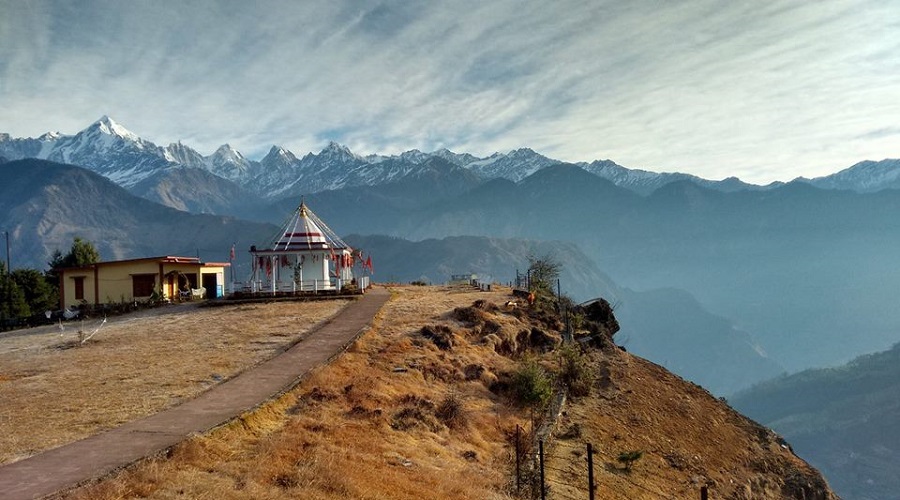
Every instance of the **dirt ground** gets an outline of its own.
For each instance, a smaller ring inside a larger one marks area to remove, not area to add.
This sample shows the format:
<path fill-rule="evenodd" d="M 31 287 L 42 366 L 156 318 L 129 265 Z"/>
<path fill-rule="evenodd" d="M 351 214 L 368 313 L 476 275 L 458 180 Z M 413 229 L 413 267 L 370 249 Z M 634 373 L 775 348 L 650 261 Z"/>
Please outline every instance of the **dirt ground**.
<path fill-rule="evenodd" d="M 201 308 L 186 306 L 171 306 L 110 319 L 104 324 L 99 318 L 9 333 L 0 336 L 0 464 L 19 460 L 41 451 L 74 441 L 177 404 L 190 398 L 293 345 L 311 328 L 337 313 L 348 301 L 342 300 L 310 302 L 288 302 Z M 94 335 L 83 344 L 79 342 L 79 330 L 85 336 Z"/>
<path fill-rule="evenodd" d="M 537 359 L 550 371 L 563 365 L 560 356 L 521 334 L 547 327 L 530 311 L 506 307 L 510 289 L 482 292 L 466 287 L 391 286 L 392 298 L 376 316 L 371 328 L 340 357 L 313 372 L 293 390 L 223 426 L 179 444 L 165 456 L 150 457 L 112 475 L 56 496 L 76 500 L 107 500 L 131 498 L 303 499 L 507 499 L 515 497 L 515 427 L 529 428 L 529 410 L 511 400 L 502 386 L 525 359 Z M 700 487 L 709 486 L 710 498 L 751 499 L 835 499 L 824 480 L 772 432 L 752 423 L 703 389 L 606 343 L 602 349 L 587 346 L 581 354 L 591 370 L 589 395 L 567 403 L 547 451 L 546 476 L 550 499 L 587 498 L 585 443 L 593 443 L 597 499 L 699 498 Z M 141 335 L 126 327 L 115 336 L 101 330 L 94 346 L 65 348 L 66 340 L 18 346 L 0 341 L 0 359 L 7 382 L 0 382 L 0 396 L 7 399 L 17 389 L 16 401 L 39 400 L 28 410 L 15 410 L 16 428 L 4 417 L 0 444 L 6 449 L 9 439 L 29 439 L 29 415 L 60 415 L 53 424 L 41 423 L 41 434 L 51 429 L 84 426 L 82 433 L 96 432 L 101 426 L 89 421 L 92 414 L 105 415 L 106 425 L 132 418 L 152 403 L 161 407 L 192 396 L 226 373 L 220 351 L 251 351 L 261 359 L 279 348 L 272 344 L 300 336 L 301 314 L 310 312 L 304 304 L 289 307 L 281 304 L 167 315 L 148 320 Z M 134 357 L 132 336 L 143 338 L 144 364 L 125 369 L 120 364 Z M 627 472 L 617 458 L 619 453 L 635 450 L 644 454 Z M 8 371 L 5 362 L 31 356 L 41 359 Z M 133 394 L 181 382 L 140 401 Z M 133 409 L 129 415 L 116 415 L 120 399 Z M 170 331 L 189 331 L 194 332 L 157 342 Z M 82 391 L 73 396 L 55 386 L 66 384 Z M 316 317 L 322 319 L 338 309 L 336 304 Z M 80 390 L 85 379 L 93 380 L 90 390 Z M 108 390 L 102 399 L 90 392 Z M 76 409 L 81 419 L 66 418 Z"/>
<path fill-rule="evenodd" d="M 60 496 L 69 499 L 176 498 L 357 499 L 503 499 L 510 479 L 507 432 L 525 421 L 505 400 L 489 391 L 491 373 L 510 368 L 515 363 L 481 342 L 479 334 L 449 316 L 454 308 L 468 306 L 479 299 L 501 304 L 509 298 L 509 291 L 481 292 L 466 288 L 391 286 L 392 298 L 377 316 L 372 328 L 334 362 L 314 372 L 291 392 L 230 424 L 176 446 L 168 458 L 151 458 L 102 481 Z M 442 349 L 419 333 L 424 325 L 445 325 L 454 332 L 452 349 Z M 439 418 L 441 406 L 451 394 L 460 403 L 458 419 Z M 485 369 L 479 378 L 465 377 L 464 368 L 472 363 Z M 497 321 L 518 322 L 511 315 Z"/>
<path fill-rule="evenodd" d="M 588 397 L 569 401 L 555 433 L 556 438 L 548 448 L 545 461 L 550 498 L 586 498 L 588 490 L 587 443 L 592 443 L 596 499 L 658 500 L 662 498 L 685 499 L 700 498 L 700 488 L 707 486 L 710 498 L 742 500 L 796 498 L 835 499 L 817 472 L 795 455 L 777 435 L 736 412 L 702 388 L 676 376 L 656 364 L 628 354 L 610 352 L 594 361 L 598 377 L 595 389 Z M 629 451 L 641 451 L 642 455 L 628 470 L 618 456 Z"/>

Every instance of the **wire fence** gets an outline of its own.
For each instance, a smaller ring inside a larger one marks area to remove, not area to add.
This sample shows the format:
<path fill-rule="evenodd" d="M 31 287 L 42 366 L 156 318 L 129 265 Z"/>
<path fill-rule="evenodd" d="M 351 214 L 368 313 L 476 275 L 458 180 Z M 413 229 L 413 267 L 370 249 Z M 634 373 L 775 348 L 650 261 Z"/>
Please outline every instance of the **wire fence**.
<path fill-rule="evenodd" d="M 708 499 L 708 486 L 700 486 L 699 491 L 692 493 L 688 490 L 678 492 L 676 497 L 672 492 L 663 492 L 653 487 L 636 481 L 629 477 L 631 466 L 626 457 L 611 454 L 595 449 L 591 443 L 585 443 L 586 452 L 583 463 L 580 455 L 566 468 L 546 465 L 544 453 L 545 444 L 552 444 L 555 427 L 567 400 L 567 390 L 563 384 L 555 384 L 550 402 L 545 409 L 537 414 L 532 413 L 530 430 L 527 431 L 517 424 L 513 443 L 515 459 L 515 493 L 519 498 L 527 497 L 544 500 L 548 498 L 567 500 L 595 499 L 599 488 L 596 472 L 604 473 L 610 480 L 603 481 L 604 498 L 610 498 L 610 493 L 624 499 L 631 498 L 633 493 L 625 484 L 659 499 L 669 500 L 692 498 Z M 530 273 L 521 274 L 516 269 L 516 288 L 529 290 L 531 283 Z M 573 341 L 566 311 L 560 308 L 559 313 L 565 327 L 563 338 L 564 344 Z M 607 464 L 624 463 L 624 469 L 606 466 L 596 467 L 594 461 L 595 454 L 605 460 Z M 557 295 L 560 305 L 562 296 L 560 284 L 557 279 Z M 553 477 L 547 477 L 547 472 L 553 472 Z"/>
<path fill-rule="evenodd" d="M 583 462 L 577 458 L 574 467 L 565 469 L 545 464 L 544 441 L 540 440 L 535 451 L 522 451 L 522 457 L 517 461 L 516 478 L 517 489 L 516 494 L 521 498 L 525 496 L 535 499 L 594 500 L 598 492 L 604 493 L 602 498 L 610 498 L 609 493 L 614 493 L 616 497 L 625 499 L 632 498 L 632 493 L 620 483 L 625 483 L 656 498 L 664 500 L 678 500 L 686 498 L 698 498 L 702 500 L 708 500 L 708 486 L 702 485 L 693 495 L 688 491 L 682 491 L 676 495 L 636 481 L 628 476 L 630 468 L 611 470 L 607 467 L 597 467 L 594 461 L 595 455 L 614 461 L 620 461 L 620 457 L 597 450 L 589 443 L 585 443 L 586 451 Z M 596 478 L 597 470 L 612 480 L 602 482 L 602 489 Z M 533 469 L 526 466 L 520 468 L 519 464 L 535 464 Z M 548 477 L 548 472 L 556 473 L 552 477 Z"/>

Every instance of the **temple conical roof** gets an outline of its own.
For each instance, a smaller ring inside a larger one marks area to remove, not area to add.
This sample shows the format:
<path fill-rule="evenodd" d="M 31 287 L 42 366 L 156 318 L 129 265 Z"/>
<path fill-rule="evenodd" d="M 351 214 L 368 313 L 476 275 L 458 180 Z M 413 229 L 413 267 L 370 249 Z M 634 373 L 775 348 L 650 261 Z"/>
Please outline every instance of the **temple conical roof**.
<path fill-rule="evenodd" d="M 300 205 L 271 241 L 270 246 L 271 250 L 277 252 L 287 252 L 315 250 L 333 250 L 350 248 L 338 236 L 301 201 Z"/>

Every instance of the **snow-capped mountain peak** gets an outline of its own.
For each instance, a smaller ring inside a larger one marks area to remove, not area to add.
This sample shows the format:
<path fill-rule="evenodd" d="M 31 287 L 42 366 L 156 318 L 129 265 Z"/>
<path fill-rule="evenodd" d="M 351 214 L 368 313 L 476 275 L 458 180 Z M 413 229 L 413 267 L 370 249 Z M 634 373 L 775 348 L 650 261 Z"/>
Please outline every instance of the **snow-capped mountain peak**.
<path fill-rule="evenodd" d="M 487 158 L 475 161 L 465 166 L 482 177 L 491 178 L 506 178 L 517 182 L 539 170 L 561 162 L 541 155 L 528 148 L 520 148 L 505 154 L 495 153 Z"/>
<path fill-rule="evenodd" d="M 873 192 L 888 188 L 895 189 L 900 188 L 900 159 L 887 159 L 876 162 L 868 160 L 860 162 L 852 166 L 833 174 L 812 179 L 798 178 L 797 181 L 806 182 L 817 187 L 827 189 L 848 189 L 860 192 Z"/>
<path fill-rule="evenodd" d="M 88 129 L 95 128 L 101 132 L 101 133 L 126 139 L 138 142 L 141 140 L 138 136 L 121 125 L 105 114 Z"/>
<path fill-rule="evenodd" d="M 253 162 L 227 143 L 207 157 L 179 142 L 161 147 L 139 137 L 108 116 L 104 116 L 75 135 L 63 135 L 58 132 L 49 132 L 37 138 L 15 138 L 0 132 L 0 156 L 8 160 L 39 158 L 86 167 L 127 188 L 137 185 L 142 181 L 173 167 L 198 168 L 242 185 L 267 198 L 359 186 L 372 186 L 398 181 L 411 174 L 424 175 L 436 169 L 433 160 L 440 159 L 470 171 L 483 179 L 504 178 L 517 182 L 542 169 L 560 162 L 525 147 L 480 158 L 467 153 L 455 153 L 445 148 L 429 153 L 415 149 L 389 156 L 374 154 L 363 157 L 352 152 L 347 146 L 331 140 L 318 154 L 310 152 L 299 159 L 290 150 L 273 145 L 263 159 Z M 752 189 L 767 189 L 774 186 L 754 186 L 732 178 L 721 181 L 712 181 L 681 173 L 660 173 L 622 167 L 609 160 L 577 163 L 583 169 L 637 193 L 646 195 L 671 182 L 686 181 L 721 191 Z M 884 160 L 880 162 L 862 162 L 837 174 L 813 179 L 797 179 L 821 188 L 844 189 L 867 192 L 888 188 L 900 189 L 900 160 Z"/>
<path fill-rule="evenodd" d="M 259 162 L 264 165 L 275 163 L 292 163 L 297 161 L 296 156 L 290 151 L 278 146 L 273 145 L 265 157 Z"/>
<path fill-rule="evenodd" d="M 32 156 L 59 162 L 84 166 L 104 176 L 125 187 L 130 187 L 158 171 L 172 165 L 166 158 L 164 149 L 144 140 L 107 116 L 103 117 L 73 136 L 55 136 L 44 134 L 47 138 L 43 143 L 38 154 Z"/>
<path fill-rule="evenodd" d="M 480 159 L 468 153 L 457 154 L 446 148 L 442 148 L 429 154 L 432 156 L 442 158 L 459 166 L 466 166 Z"/>
<path fill-rule="evenodd" d="M 414 149 L 401 153 L 400 158 L 414 163 L 419 164 L 423 163 L 428 160 L 431 156 L 424 153 L 417 149 Z"/>
<path fill-rule="evenodd" d="M 221 146 L 209 157 L 210 161 L 217 164 L 226 163 L 242 164 L 247 161 L 241 153 L 228 144 L 226 143 Z"/>
<path fill-rule="evenodd" d="M 196 168 L 206 168 L 206 162 L 204 158 L 200 153 L 178 141 L 177 143 L 172 143 L 164 149 L 164 158 L 168 161 Z"/>
<path fill-rule="evenodd" d="M 357 155 L 351 152 L 351 150 L 346 146 L 338 143 L 334 141 L 330 141 L 327 146 L 320 151 L 319 156 L 323 156 L 333 158 L 350 158 L 358 160 L 365 161 Z"/>
<path fill-rule="evenodd" d="M 38 137 L 38 140 L 43 141 L 54 141 L 58 139 L 64 135 L 57 131 L 49 131 Z"/>
<path fill-rule="evenodd" d="M 207 166 L 210 172 L 214 174 L 229 180 L 240 182 L 246 181 L 252 167 L 251 162 L 246 159 L 241 153 L 226 143 L 221 146 L 211 155 L 205 158 Z"/>

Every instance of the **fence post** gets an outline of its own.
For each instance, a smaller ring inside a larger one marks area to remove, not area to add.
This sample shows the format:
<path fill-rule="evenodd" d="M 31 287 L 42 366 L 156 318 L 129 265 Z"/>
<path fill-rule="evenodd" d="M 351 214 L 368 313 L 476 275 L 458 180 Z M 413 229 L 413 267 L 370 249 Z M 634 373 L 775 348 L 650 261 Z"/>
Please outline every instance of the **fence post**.
<path fill-rule="evenodd" d="M 545 478 L 544 463 L 544 447 L 543 438 L 539 442 L 539 454 L 540 476 L 540 486 L 541 500 L 546 500 Z"/>
<path fill-rule="evenodd" d="M 557 282 L 557 311 L 558 315 L 562 316 L 562 310 L 561 291 L 560 280 L 558 277 Z"/>
<path fill-rule="evenodd" d="M 515 446 L 516 460 L 516 490 L 518 496 L 521 492 L 520 467 L 521 456 L 520 447 L 520 427 L 517 423 L 516 428 Z"/>
<path fill-rule="evenodd" d="M 701 500 L 708 500 L 708 488 L 705 484 L 704 486 L 702 486 L 700 491 L 701 495 Z"/>
<path fill-rule="evenodd" d="M 588 474 L 588 483 L 589 500 L 595 500 L 595 489 L 593 469 L 593 451 L 591 443 L 587 443 L 587 452 Z"/>

